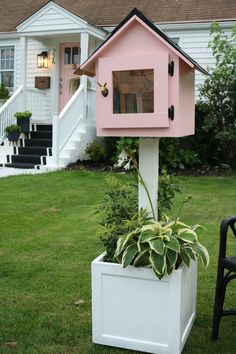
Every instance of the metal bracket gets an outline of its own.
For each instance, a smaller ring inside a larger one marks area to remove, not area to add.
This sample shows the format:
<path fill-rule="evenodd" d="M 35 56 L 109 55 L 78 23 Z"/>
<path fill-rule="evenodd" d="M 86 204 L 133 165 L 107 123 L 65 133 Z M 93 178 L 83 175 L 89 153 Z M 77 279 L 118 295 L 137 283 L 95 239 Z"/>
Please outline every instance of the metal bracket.
<path fill-rule="evenodd" d="M 168 116 L 171 121 L 175 120 L 174 119 L 174 107 L 172 104 L 168 109 Z"/>
<path fill-rule="evenodd" d="M 174 61 L 171 61 L 168 65 L 168 72 L 171 77 L 173 77 L 174 73 Z"/>

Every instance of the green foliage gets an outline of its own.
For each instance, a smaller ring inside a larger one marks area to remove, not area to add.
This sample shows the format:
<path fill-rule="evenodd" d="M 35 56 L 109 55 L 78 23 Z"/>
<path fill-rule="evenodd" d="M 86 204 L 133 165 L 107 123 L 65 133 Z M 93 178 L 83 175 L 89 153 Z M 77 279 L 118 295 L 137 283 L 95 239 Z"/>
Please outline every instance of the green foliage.
<path fill-rule="evenodd" d="M 114 163 L 114 159 L 116 148 L 116 144 L 117 138 L 106 137 L 108 138 L 104 138 L 97 140 L 96 140 L 91 143 L 87 144 L 86 150 L 85 151 L 89 157 L 89 159 L 95 163 L 108 163 L 106 164 Z"/>
<path fill-rule="evenodd" d="M 190 265 L 190 260 L 196 260 L 198 256 L 202 261 L 204 266 L 207 267 L 209 262 L 209 256 L 206 249 L 198 240 L 196 230 L 201 227 L 198 225 L 190 226 L 179 221 L 179 219 L 171 222 L 168 218 L 162 222 L 157 222 L 153 221 L 148 224 L 131 231 L 128 235 L 123 235 L 119 237 L 115 254 L 115 259 L 125 267 L 131 264 L 136 267 L 151 267 L 158 278 L 160 279 L 166 274 L 170 275 L 178 266 L 182 262 L 188 266 Z"/>
<path fill-rule="evenodd" d="M 100 230 L 101 241 L 106 250 L 106 261 L 114 262 L 114 255 L 118 238 L 120 235 L 127 234 L 132 229 L 137 227 L 147 219 L 147 212 L 142 211 L 138 214 L 137 189 L 129 184 L 122 183 L 111 175 L 106 178 L 108 189 L 104 196 L 103 201 L 99 207 L 99 211 L 101 215 L 101 220 L 100 225 L 102 226 Z"/>
<path fill-rule="evenodd" d="M 100 163 L 105 161 L 106 159 L 106 152 L 104 147 L 102 143 L 98 141 L 94 141 L 91 143 L 87 144 L 87 146 L 85 150 L 86 153 L 89 157 L 94 163 Z"/>
<path fill-rule="evenodd" d="M 13 124 L 11 125 L 6 127 L 5 130 L 6 133 L 18 132 L 19 134 L 21 131 L 21 127 L 19 125 Z"/>
<path fill-rule="evenodd" d="M 162 170 L 159 177 L 158 199 L 158 206 L 159 204 L 158 211 L 158 216 L 160 220 L 165 212 L 172 210 L 171 209 L 173 205 L 173 200 L 175 196 L 175 193 L 181 193 L 181 189 L 180 187 L 174 179 L 174 175 L 169 175 L 166 170 Z"/>
<path fill-rule="evenodd" d="M 138 160 L 139 139 L 140 138 L 133 137 L 135 138 L 129 137 L 122 137 L 118 139 L 116 145 L 117 151 L 116 156 L 118 159 L 118 156 L 124 152 L 128 153 L 133 152 L 133 158 L 136 160 Z"/>
<path fill-rule="evenodd" d="M 215 160 L 233 165 L 235 163 L 236 153 L 236 137 L 235 133 L 236 113 L 236 36 L 236 25 L 233 29 L 232 34 L 230 37 L 225 34 L 217 23 L 213 23 L 211 30 L 211 33 L 215 36 L 209 44 L 217 63 L 210 71 L 211 75 L 207 77 L 201 88 L 200 95 L 201 93 L 200 99 L 208 105 L 208 111 L 205 116 L 202 128 L 210 138 L 215 140 L 215 146 L 216 150 L 211 152 L 215 154 Z"/>
<path fill-rule="evenodd" d="M 10 96 L 10 94 L 8 88 L 2 83 L 1 82 L 0 89 L 0 99 L 5 99 L 7 100 Z"/>
<path fill-rule="evenodd" d="M 33 114 L 29 111 L 26 111 L 22 112 L 17 112 L 15 113 L 15 117 L 18 119 L 24 119 L 29 120 L 32 115 Z"/>
<path fill-rule="evenodd" d="M 200 163 L 198 155 L 192 148 L 184 146 L 183 142 L 183 138 L 180 139 L 176 138 L 161 138 L 160 141 L 160 164 L 161 168 L 166 169 L 169 171 L 174 171 L 188 167 L 192 167 Z"/>
<path fill-rule="evenodd" d="M 114 263 L 114 255 L 116 248 L 118 237 L 128 233 L 137 227 L 139 227 L 148 221 L 148 215 L 146 211 L 142 210 L 138 213 L 138 193 L 137 188 L 133 185 L 122 183 L 115 178 L 110 176 L 106 180 L 108 188 L 107 192 L 105 193 L 103 201 L 99 207 L 99 211 L 101 216 L 101 220 L 100 225 L 102 226 L 99 232 L 103 245 L 106 250 L 106 260 Z M 166 210 L 171 210 L 172 202 L 176 192 L 180 192 L 180 188 L 174 180 L 174 176 L 170 176 L 163 170 L 159 179 L 159 186 L 158 193 L 159 203 L 158 214 L 160 218 Z"/>

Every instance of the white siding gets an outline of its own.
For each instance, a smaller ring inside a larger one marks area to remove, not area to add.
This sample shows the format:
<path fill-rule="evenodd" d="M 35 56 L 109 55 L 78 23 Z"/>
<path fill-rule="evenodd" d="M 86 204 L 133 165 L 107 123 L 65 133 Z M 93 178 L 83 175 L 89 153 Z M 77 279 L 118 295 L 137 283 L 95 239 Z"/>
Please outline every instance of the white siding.
<path fill-rule="evenodd" d="M 50 51 L 50 46 L 34 39 L 29 38 L 28 42 L 27 61 L 27 87 L 30 88 L 34 88 L 35 86 L 35 76 L 52 76 L 52 69 L 51 62 L 49 59 L 49 68 L 45 69 L 37 68 L 37 55 L 43 51 Z M 46 108 L 49 112 L 51 112 L 50 93 L 50 89 L 46 90 L 42 90 L 47 93 L 47 97 Z"/>
<path fill-rule="evenodd" d="M 172 31 L 164 30 L 165 33 L 171 38 L 171 37 L 175 38 L 179 38 L 179 44 L 181 48 L 199 64 L 205 69 L 207 70 L 215 64 L 215 60 L 212 54 L 212 50 L 208 46 L 209 41 L 213 38 L 210 34 L 210 29 L 199 30 L 195 29 L 196 30 L 192 30 Z M 196 99 L 198 99 L 199 93 L 199 86 L 203 83 L 205 79 L 205 75 L 201 74 L 200 72 L 196 71 L 195 79 L 196 89 Z M 230 36 L 231 30 L 227 29 L 223 31 Z"/>
<path fill-rule="evenodd" d="M 78 21 L 74 21 L 73 19 L 68 16 L 66 16 L 58 9 L 49 8 L 49 9 L 36 18 L 32 23 L 27 26 L 27 31 L 28 33 L 33 32 L 37 32 L 39 31 L 44 32 L 62 30 L 66 30 L 77 29 L 79 28 L 78 23 Z"/>

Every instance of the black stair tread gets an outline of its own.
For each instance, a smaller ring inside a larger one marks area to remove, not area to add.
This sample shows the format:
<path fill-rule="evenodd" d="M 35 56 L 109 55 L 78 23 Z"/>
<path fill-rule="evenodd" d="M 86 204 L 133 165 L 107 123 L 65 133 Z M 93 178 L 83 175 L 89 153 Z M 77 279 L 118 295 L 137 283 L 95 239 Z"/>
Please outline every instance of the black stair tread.
<path fill-rule="evenodd" d="M 41 164 L 41 156 L 39 155 L 12 155 L 11 158 L 11 162 L 14 163 L 26 163 Z"/>
<path fill-rule="evenodd" d="M 36 127 L 36 131 L 52 131 L 52 125 L 45 125 L 37 124 Z"/>
<path fill-rule="evenodd" d="M 34 132 L 30 132 L 30 138 L 33 139 L 52 139 L 52 132 L 48 131 L 50 132 L 46 131 L 36 131 Z"/>
<path fill-rule="evenodd" d="M 3 166 L 13 168 L 17 168 L 22 169 L 20 168 L 29 169 L 34 169 L 37 164 L 29 163 L 8 163 Z"/>
<path fill-rule="evenodd" d="M 44 147 L 52 147 L 52 139 L 25 139 L 25 146 L 29 146 Z"/>
<path fill-rule="evenodd" d="M 47 154 L 47 147 L 43 147 L 31 146 L 30 147 L 26 146 L 27 147 L 18 147 L 18 154 L 21 155 L 21 154 L 26 155 L 35 155 L 46 156 Z"/>

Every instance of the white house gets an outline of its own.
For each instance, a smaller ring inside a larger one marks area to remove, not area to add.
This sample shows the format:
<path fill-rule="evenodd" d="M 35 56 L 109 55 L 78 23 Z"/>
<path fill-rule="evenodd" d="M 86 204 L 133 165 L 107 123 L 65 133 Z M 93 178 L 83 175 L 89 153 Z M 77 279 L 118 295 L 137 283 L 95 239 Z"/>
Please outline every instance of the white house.
<path fill-rule="evenodd" d="M 69 163 L 83 158 L 86 144 L 95 138 L 95 94 L 96 84 L 94 80 L 85 76 L 81 76 L 79 88 L 74 94 L 71 85 L 71 79 L 78 77 L 73 74 L 79 65 L 84 62 L 93 51 L 106 39 L 117 24 L 135 7 L 139 9 L 149 18 L 189 55 L 204 68 L 214 64 L 214 60 L 208 45 L 210 38 L 210 28 L 212 20 L 219 22 L 225 32 L 229 33 L 236 22 L 236 4 L 234 0 L 199 1 L 189 0 L 170 0 L 166 2 L 159 0 L 150 0 L 146 2 L 139 0 L 103 0 L 99 1 L 93 0 L 82 1 L 62 0 L 49 1 L 41 0 L 22 0 L 19 4 L 12 0 L 2 0 L 0 15 L 0 82 L 4 83 L 12 92 L 11 97 L 0 109 L 0 163 L 10 167 L 37 168 L 64 167 Z M 30 136 L 26 139 L 21 139 L 16 147 L 10 146 L 6 141 L 5 130 L 6 126 L 15 123 L 14 112 L 28 110 L 32 112 L 32 123 Z M 197 85 L 203 80 L 203 76 L 199 73 L 195 76 Z"/>

